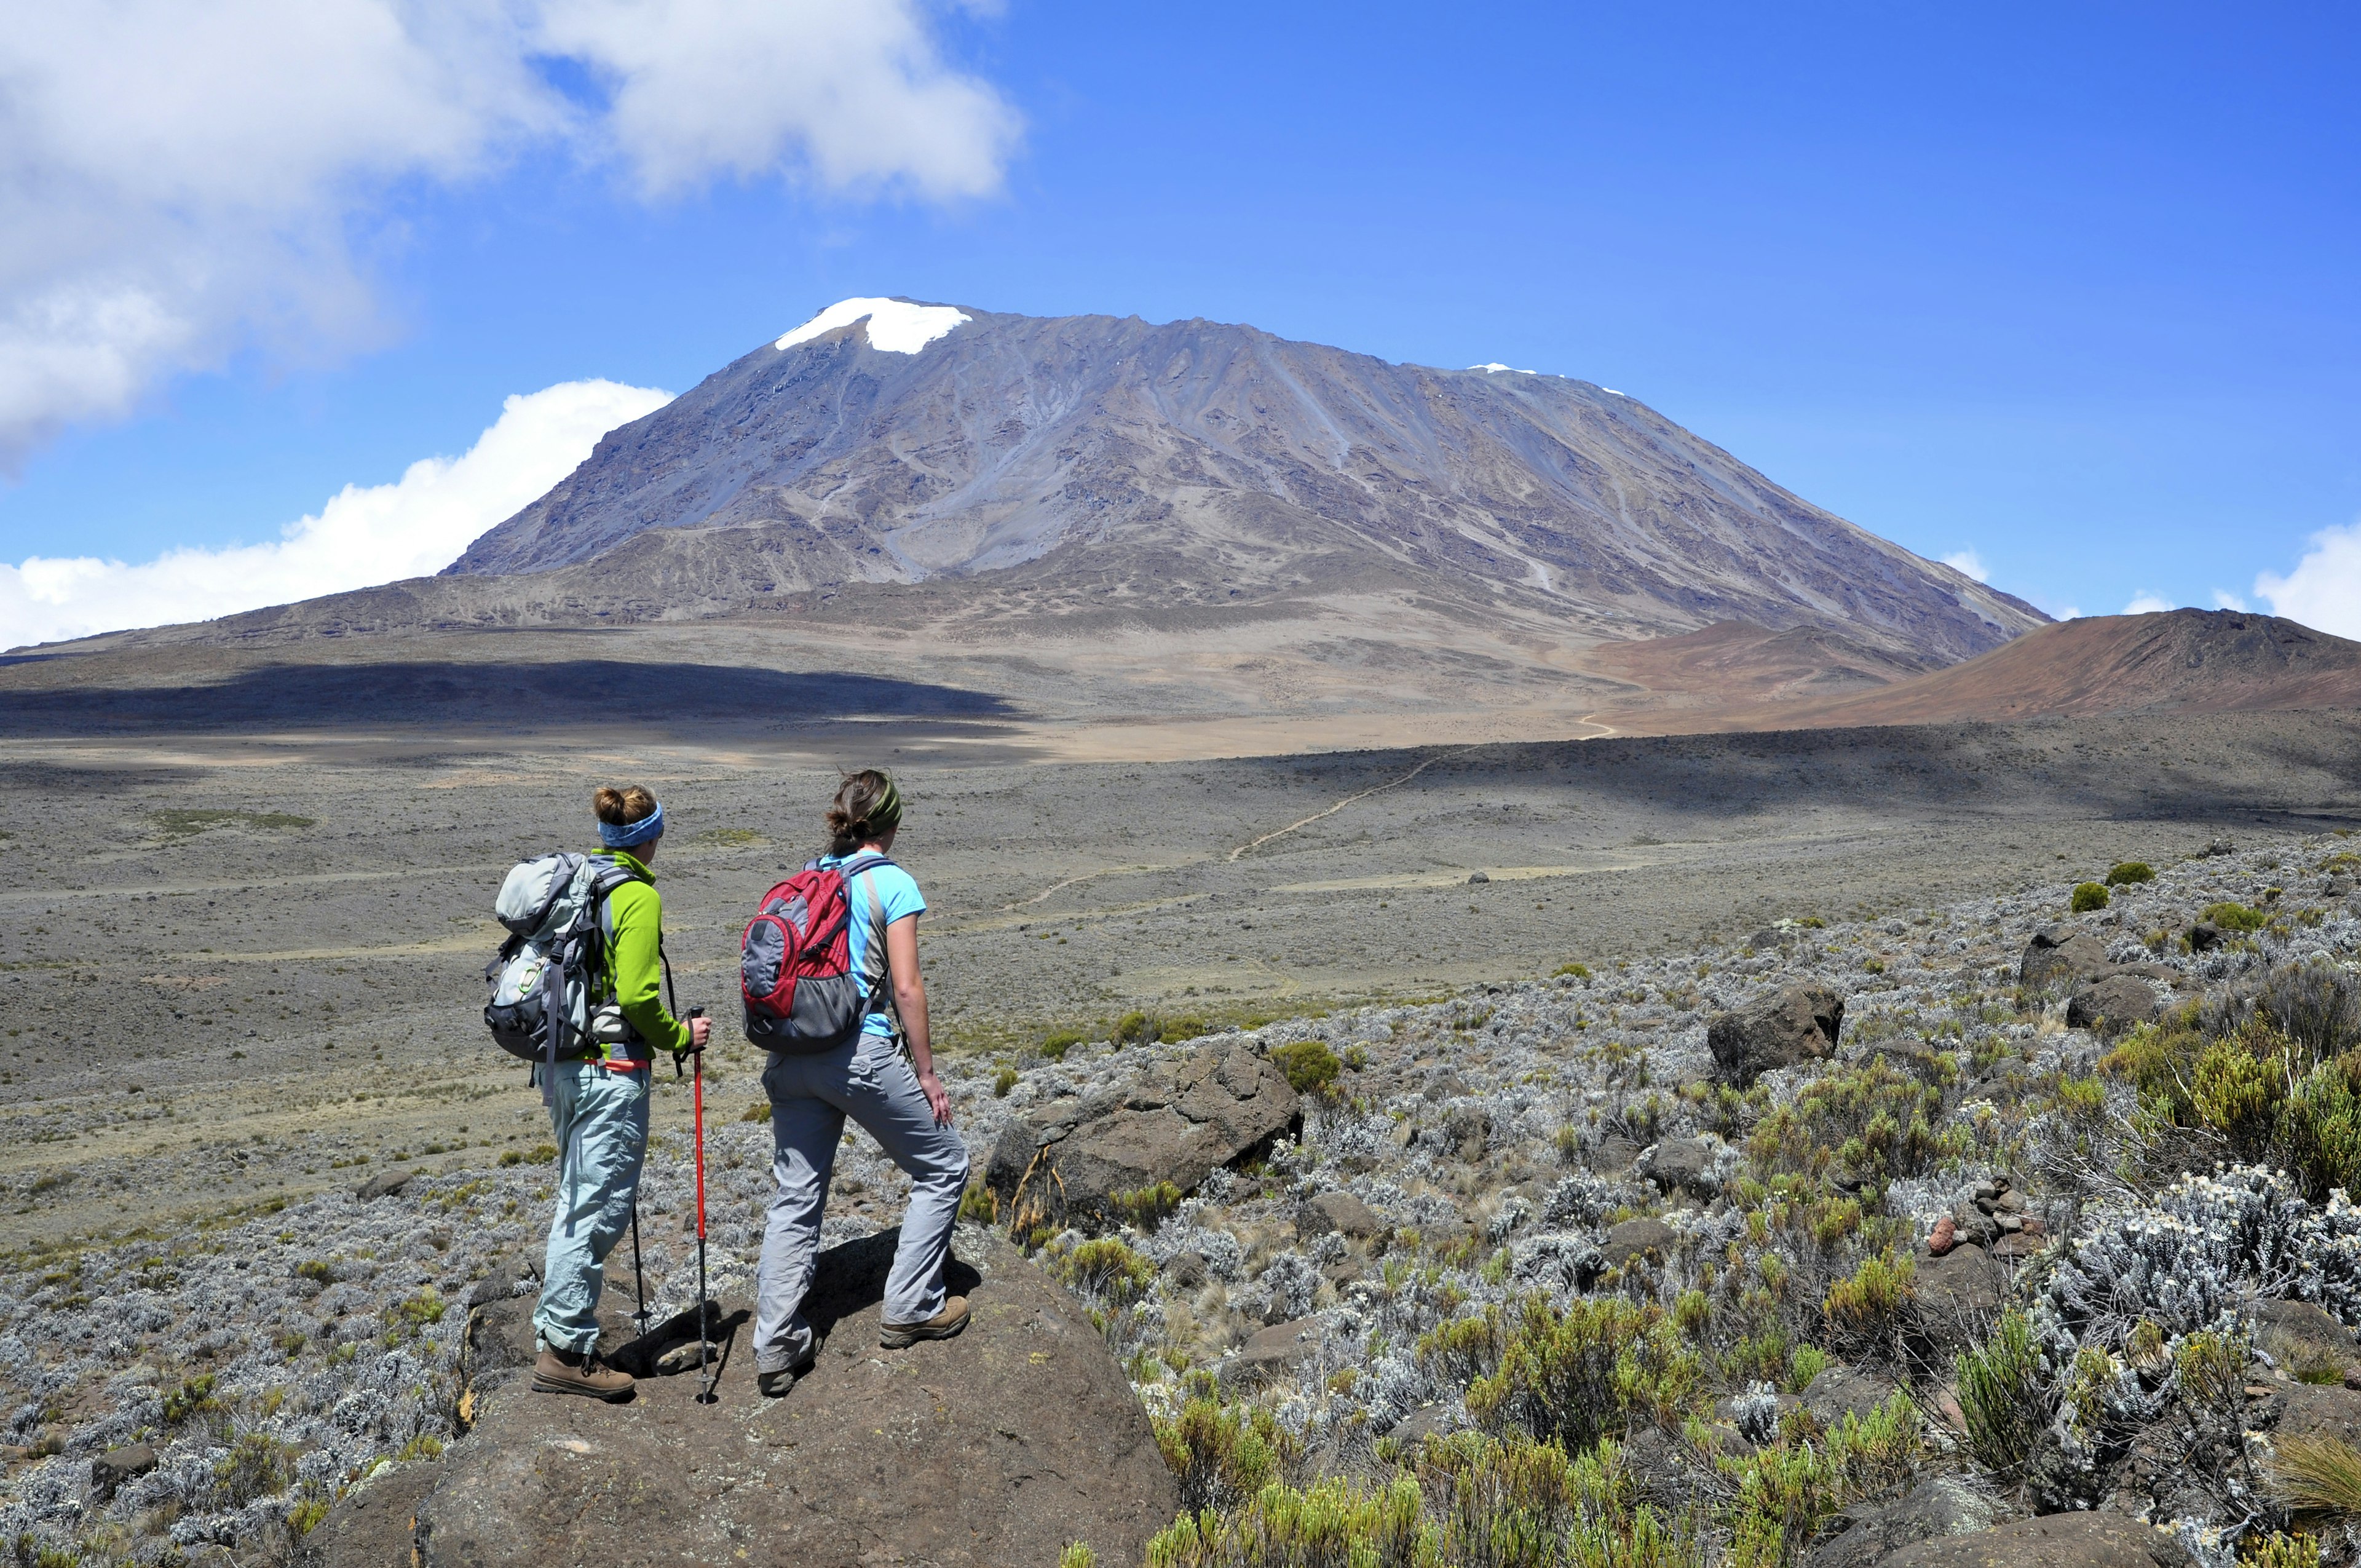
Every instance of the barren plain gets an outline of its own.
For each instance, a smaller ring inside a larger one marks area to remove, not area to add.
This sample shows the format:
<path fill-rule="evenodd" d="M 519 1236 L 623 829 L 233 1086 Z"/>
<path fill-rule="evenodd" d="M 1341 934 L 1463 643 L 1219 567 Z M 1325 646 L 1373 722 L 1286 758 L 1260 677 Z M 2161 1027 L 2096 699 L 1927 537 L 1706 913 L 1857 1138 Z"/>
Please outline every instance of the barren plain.
<path fill-rule="evenodd" d="M 811 851 L 837 767 L 876 762 L 899 769 L 912 809 L 897 854 L 929 893 L 922 945 L 941 1039 L 950 1052 L 1016 1056 L 1060 1030 L 1097 1036 L 1132 1010 L 1216 1025 L 1547 973 L 1565 961 L 1599 962 L 1731 942 L 1780 917 L 1859 917 L 2093 874 L 2127 855 L 2165 861 L 2229 839 L 2245 848 L 2361 821 L 2361 716 L 2290 713 L 1409 749 L 1170 762 L 1037 763 L 1012 746 L 945 747 L 942 719 L 915 716 L 702 744 L 687 732 L 573 735 L 566 742 L 388 723 L 368 730 L 31 737 L 20 712 L 4 762 L 9 837 L 0 842 L 0 1081 L 8 1085 L 0 1159 L 20 1248 L 172 1223 L 345 1185 L 389 1168 L 467 1168 L 545 1137 L 539 1098 L 482 1034 L 479 970 L 497 942 L 489 903 L 505 867 L 528 851 L 588 844 L 591 787 L 639 780 L 661 793 L 675 823 L 657 863 L 681 1003 L 704 1003 L 725 1021 L 719 1092 L 752 1097 L 753 1063 L 730 1023 L 737 930 L 754 896 Z"/>

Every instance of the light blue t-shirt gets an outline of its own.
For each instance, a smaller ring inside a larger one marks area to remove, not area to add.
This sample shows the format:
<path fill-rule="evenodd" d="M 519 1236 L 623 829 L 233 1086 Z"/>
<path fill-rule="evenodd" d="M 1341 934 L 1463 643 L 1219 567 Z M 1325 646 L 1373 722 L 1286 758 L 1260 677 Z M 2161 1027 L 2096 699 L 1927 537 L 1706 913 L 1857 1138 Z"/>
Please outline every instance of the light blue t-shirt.
<path fill-rule="evenodd" d="M 884 925 L 923 913 L 928 905 L 914 878 L 895 864 L 877 864 L 872 856 L 873 865 L 865 871 L 856 864 L 847 879 L 847 895 L 850 907 L 850 956 L 853 973 L 868 975 L 870 943 L 884 940 L 883 929 L 873 929 L 868 889 L 873 884 L 884 909 Z M 890 1036 L 894 1031 L 889 982 L 873 1000 L 873 1009 L 863 1021 L 864 1033 Z M 821 869 L 841 869 L 863 858 L 859 855 L 848 857 L 823 856 L 817 863 Z"/>

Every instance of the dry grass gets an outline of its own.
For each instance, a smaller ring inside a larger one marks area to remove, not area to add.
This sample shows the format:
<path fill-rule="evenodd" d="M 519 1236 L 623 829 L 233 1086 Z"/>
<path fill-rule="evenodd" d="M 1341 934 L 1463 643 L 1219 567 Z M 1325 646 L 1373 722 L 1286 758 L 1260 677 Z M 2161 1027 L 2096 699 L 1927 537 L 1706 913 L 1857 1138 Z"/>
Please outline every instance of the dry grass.
<path fill-rule="evenodd" d="M 2332 1437 L 2290 1437 L 2277 1442 L 2273 1472 L 2279 1498 L 2299 1514 L 2322 1514 L 2348 1517 L 2361 1516 L 2361 1453 L 2342 1440 Z"/>

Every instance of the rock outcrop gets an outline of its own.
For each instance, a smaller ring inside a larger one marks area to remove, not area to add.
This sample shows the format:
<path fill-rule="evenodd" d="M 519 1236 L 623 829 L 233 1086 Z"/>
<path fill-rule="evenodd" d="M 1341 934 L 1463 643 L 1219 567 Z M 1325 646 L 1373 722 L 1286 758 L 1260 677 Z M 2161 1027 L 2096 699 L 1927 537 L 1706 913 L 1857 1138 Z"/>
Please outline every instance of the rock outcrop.
<path fill-rule="evenodd" d="M 2152 985 L 2142 974 L 2123 970 L 2114 970 L 2077 981 L 2069 994 L 2066 1021 L 2070 1027 L 2092 1029 L 2111 1035 L 2154 1020 L 2161 1012 Z"/>
<path fill-rule="evenodd" d="M 2094 935 L 2059 925 L 2036 930 L 2020 959 L 2017 982 L 2028 991 L 2038 990 L 2056 981 L 2070 982 L 2106 972 L 2113 968 L 2103 943 Z"/>
<path fill-rule="evenodd" d="M 2126 1515 L 2101 1511 L 2059 1514 L 2018 1521 L 1968 1534 L 1941 1536 L 1905 1547 L 1880 1560 L 1879 1568 L 2194 1568 L 2194 1560 L 2169 1531 L 2141 1523 Z"/>
<path fill-rule="evenodd" d="M 1872 1568 L 1902 1550 L 1923 1542 L 1989 1532 L 2005 1514 L 2005 1505 L 1991 1492 L 1956 1475 L 1936 1475 L 1926 1478 L 1899 1498 L 1882 1504 L 1859 1507 L 1849 1511 L 1843 1528 L 1813 1550 L 1808 1561 L 1809 1568 Z"/>
<path fill-rule="evenodd" d="M 1093 1097 L 1062 1099 L 1006 1126 L 995 1144 L 985 1177 L 1005 1220 L 1037 1216 L 1042 1223 L 1098 1228 L 1120 1222 L 1162 1183 L 1190 1192 L 1215 1169 L 1257 1157 L 1300 1125 L 1301 1100 L 1278 1069 L 1250 1046 L 1242 1042 L 1202 1047 L 1177 1062 L 1160 1063 L 1121 1089 Z"/>
<path fill-rule="evenodd" d="M 879 1305 L 896 1232 L 842 1245 L 821 1255 L 809 1311 L 825 1340 L 814 1369 L 786 1397 L 766 1400 L 755 1390 L 752 1346 L 742 1310 L 724 1315 L 716 1403 L 697 1404 L 696 1376 L 648 1378 L 626 1405 L 534 1395 L 519 1369 L 530 1348 L 529 1297 L 478 1310 L 469 1354 L 472 1431 L 437 1464 L 411 1470 L 401 1496 L 367 1487 L 339 1507 L 321 1528 L 323 1568 L 372 1568 L 415 1553 L 417 1568 L 524 1568 L 592 1562 L 621 1567 L 781 1562 L 809 1568 L 1054 1563 L 1069 1541 L 1088 1541 L 1102 1562 L 1135 1562 L 1178 1506 L 1173 1485 L 1135 1394 L 1082 1309 L 998 1234 L 962 1230 L 950 1283 L 971 1298 L 974 1319 L 961 1337 L 890 1353 L 877 1347 Z"/>
<path fill-rule="evenodd" d="M 1842 999 L 1826 986 L 1796 983 L 1757 998 L 1741 1008 L 1716 1016 L 1708 1025 L 1708 1042 L 1720 1077 L 1741 1087 L 1751 1086 L 1760 1073 L 1831 1056 L 1837 1047 L 1844 1009 Z"/>

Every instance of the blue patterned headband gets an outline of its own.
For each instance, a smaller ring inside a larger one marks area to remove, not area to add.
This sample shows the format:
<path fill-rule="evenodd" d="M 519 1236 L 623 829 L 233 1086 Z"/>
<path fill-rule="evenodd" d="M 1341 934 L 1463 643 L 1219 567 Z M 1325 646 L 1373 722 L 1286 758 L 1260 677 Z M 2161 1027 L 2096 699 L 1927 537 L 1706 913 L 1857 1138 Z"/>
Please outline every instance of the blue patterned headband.
<path fill-rule="evenodd" d="M 664 832 L 664 816 L 663 806 L 659 803 L 651 814 L 636 821 L 620 825 L 599 821 L 598 829 L 602 844 L 609 849 L 627 849 L 642 845 L 660 836 Z"/>

